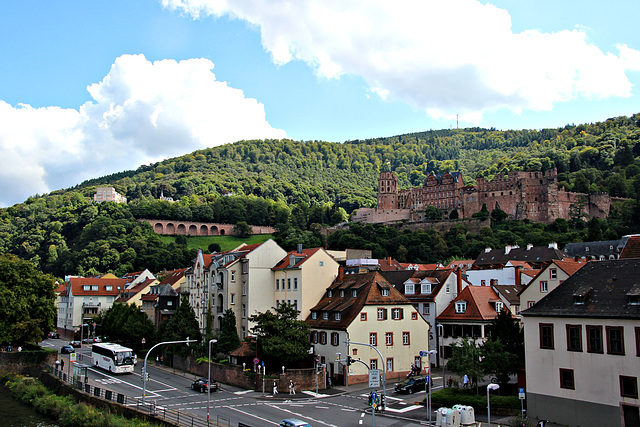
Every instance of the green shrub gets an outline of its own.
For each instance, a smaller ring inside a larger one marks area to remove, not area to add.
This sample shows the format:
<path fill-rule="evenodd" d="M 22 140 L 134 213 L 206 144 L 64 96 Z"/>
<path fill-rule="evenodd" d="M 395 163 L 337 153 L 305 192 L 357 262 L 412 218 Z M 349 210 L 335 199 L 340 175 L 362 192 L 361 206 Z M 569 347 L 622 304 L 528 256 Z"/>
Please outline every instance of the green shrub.
<path fill-rule="evenodd" d="M 457 404 L 472 406 L 476 412 L 481 413 L 485 411 L 487 406 L 486 395 L 486 391 L 482 390 L 479 395 L 472 390 L 468 390 L 448 387 L 446 388 L 432 392 L 432 404 L 433 408 L 446 407 L 450 408 Z M 491 412 L 508 414 L 520 412 L 520 402 L 517 396 L 503 396 L 491 394 Z"/>

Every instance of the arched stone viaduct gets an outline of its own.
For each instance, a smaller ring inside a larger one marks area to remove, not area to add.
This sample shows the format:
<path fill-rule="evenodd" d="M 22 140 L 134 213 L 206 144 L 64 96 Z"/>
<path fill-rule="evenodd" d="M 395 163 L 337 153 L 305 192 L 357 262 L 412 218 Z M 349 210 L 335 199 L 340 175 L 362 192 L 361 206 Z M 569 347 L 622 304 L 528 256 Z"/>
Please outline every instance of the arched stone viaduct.
<path fill-rule="evenodd" d="M 139 222 L 148 222 L 152 227 L 156 234 L 169 235 L 207 236 L 226 235 L 233 235 L 234 224 L 208 223 L 184 221 L 172 220 L 160 220 L 140 219 Z M 263 226 L 251 226 L 253 230 L 252 234 L 271 234 L 276 231 L 273 227 Z"/>

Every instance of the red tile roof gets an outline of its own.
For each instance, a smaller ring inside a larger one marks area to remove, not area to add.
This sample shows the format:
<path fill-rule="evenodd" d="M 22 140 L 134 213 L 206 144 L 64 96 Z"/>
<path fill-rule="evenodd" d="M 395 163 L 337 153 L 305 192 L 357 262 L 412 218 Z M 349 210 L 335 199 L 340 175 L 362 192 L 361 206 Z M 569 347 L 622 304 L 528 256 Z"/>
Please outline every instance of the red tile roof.
<path fill-rule="evenodd" d="M 625 259 L 640 258 L 640 235 L 631 235 L 628 239 L 620 255 L 620 259 Z"/>
<path fill-rule="evenodd" d="M 322 248 L 315 248 L 303 249 L 302 252 L 294 251 L 288 252 L 286 256 L 273 267 L 272 270 L 281 270 L 289 268 L 298 268 L 312 256 Z M 293 256 L 293 265 L 291 265 L 291 259 Z"/>
<path fill-rule="evenodd" d="M 461 321 L 489 321 L 494 319 L 497 315 L 496 311 L 490 303 L 500 301 L 498 296 L 491 286 L 475 286 L 471 285 L 465 287 L 462 291 L 436 319 L 442 321 L 460 320 Z M 466 313 L 455 313 L 455 302 L 463 300 L 467 302 Z"/>
<path fill-rule="evenodd" d="M 74 296 L 116 296 L 123 292 L 128 283 L 128 279 L 113 279 L 91 278 L 70 278 L 69 285 Z M 82 287 L 86 285 L 91 286 L 97 286 L 99 290 L 84 290 Z M 107 290 L 107 286 L 111 286 L 111 290 Z"/>

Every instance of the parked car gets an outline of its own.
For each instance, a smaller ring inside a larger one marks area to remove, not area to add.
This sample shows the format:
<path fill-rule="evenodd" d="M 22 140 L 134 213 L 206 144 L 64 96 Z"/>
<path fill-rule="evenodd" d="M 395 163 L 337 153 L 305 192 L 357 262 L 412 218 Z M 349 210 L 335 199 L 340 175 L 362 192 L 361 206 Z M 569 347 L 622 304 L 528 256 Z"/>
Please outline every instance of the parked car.
<path fill-rule="evenodd" d="M 288 418 L 290 419 L 285 419 L 280 422 L 279 426 L 282 427 L 310 427 L 312 426 L 308 423 L 304 421 L 298 419 L 292 418 Z"/>
<path fill-rule="evenodd" d="M 81 342 L 79 341 L 72 341 L 68 344 L 75 348 L 80 348 L 81 346 Z"/>
<path fill-rule="evenodd" d="M 407 393 L 411 394 L 417 391 L 425 390 L 426 381 L 424 377 L 411 377 L 413 378 L 408 378 L 402 382 L 396 384 L 394 389 L 396 393 Z"/>
<path fill-rule="evenodd" d="M 75 351 L 74 347 L 70 345 L 65 345 L 60 349 L 60 353 L 63 354 L 67 354 L 74 353 Z"/>
<path fill-rule="evenodd" d="M 191 389 L 194 390 L 198 391 L 202 393 L 207 391 L 208 384 L 208 380 L 205 378 L 201 378 L 194 381 L 191 386 Z M 215 381 L 211 381 L 210 392 L 216 392 L 218 389 L 218 383 Z"/>
<path fill-rule="evenodd" d="M 48 338 L 53 338 L 57 339 L 59 338 L 59 334 L 56 332 L 49 332 L 48 334 Z"/>

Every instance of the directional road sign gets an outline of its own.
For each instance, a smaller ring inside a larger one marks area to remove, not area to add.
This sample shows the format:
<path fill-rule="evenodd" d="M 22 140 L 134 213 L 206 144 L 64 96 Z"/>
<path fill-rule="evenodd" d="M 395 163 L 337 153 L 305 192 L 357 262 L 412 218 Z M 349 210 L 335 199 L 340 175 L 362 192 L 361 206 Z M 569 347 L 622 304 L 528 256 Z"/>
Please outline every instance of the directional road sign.
<path fill-rule="evenodd" d="M 369 370 L 369 387 L 372 388 L 376 388 L 380 387 L 380 370 L 378 369 L 373 369 Z"/>

